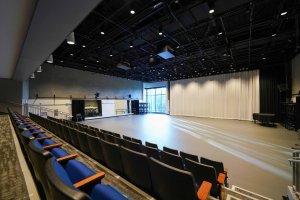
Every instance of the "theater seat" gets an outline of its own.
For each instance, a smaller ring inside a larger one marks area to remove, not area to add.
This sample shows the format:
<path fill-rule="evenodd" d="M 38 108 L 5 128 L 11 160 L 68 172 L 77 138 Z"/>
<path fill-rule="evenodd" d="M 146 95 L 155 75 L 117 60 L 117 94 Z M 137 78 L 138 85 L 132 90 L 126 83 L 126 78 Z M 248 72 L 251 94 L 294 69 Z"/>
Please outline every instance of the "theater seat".
<path fill-rule="evenodd" d="M 100 179 L 90 183 L 88 186 L 81 186 L 80 188 L 76 187 L 78 182 L 74 182 L 74 178 L 72 178 L 73 174 L 64 169 L 65 168 L 54 159 L 53 158 L 46 161 L 46 174 L 47 180 L 49 184 L 49 190 L 50 192 L 49 199 L 54 200 L 87 200 L 91 199 L 112 200 L 123 200 L 128 199 L 114 188 L 108 185 L 99 184 L 102 177 Z"/>
<path fill-rule="evenodd" d="M 124 140 L 124 145 L 125 147 L 130 149 L 134 151 L 136 151 L 142 153 L 142 149 L 140 144 L 132 141 Z"/>
<path fill-rule="evenodd" d="M 220 173 L 225 174 L 225 185 L 227 188 L 228 184 L 227 180 L 228 176 L 228 169 L 225 169 L 223 163 L 218 161 L 216 161 L 203 157 L 201 157 L 200 160 L 201 163 L 206 165 L 213 166 L 215 169 L 218 177 Z"/>
<path fill-rule="evenodd" d="M 163 151 L 173 154 L 178 155 L 178 150 L 163 146 Z"/>
<path fill-rule="evenodd" d="M 161 162 L 162 162 L 166 164 L 170 165 L 179 169 L 184 169 L 183 162 L 182 163 L 182 158 L 180 156 L 176 155 L 163 151 L 161 151 Z"/>
<path fill-rule="evenodd" d="M 185 164 L 185 159 L 189 159 L 195 161 L 195 162 L 199 162 L 199 157 L 196 155 L 190 154 L 180 151 L 180 155 L 182 158 Z"/>
<path fill-rule="evenodd" d="M 146 146 L 158 149 L 158 145 L 154 143 L 151 143 L 146 141 L 145 143 L 145 147 Z"/>
<path fill-rule="evenodd" d="M 121 147 L 121 154 L 124 173 L 124 174 L 128 180 L 143 190 L 150 193 L 152 190 L 150 174 L 147 155 L 145 154 L 136 152 L 124 147 Z"/>
<path fill-rule="evenodd" d="M 158 149 L 156 148 L 151 147 L 147 146 L 143 146 L 143 152 L 147 154 L 148 157 L 152 157 L 158 160 L 160 160 L 160 153 Z"/>
<path fill-rule="evenodd" d="M 91 156 L 96 160 L 101 163 L 104 163 L 104 158 L 103 151 L 101 146 L 100 139 L 97 137 L 90 135 L 87 134 L 87 138 L 89 147 L 90 148 Z"/>
<path fill-rule="evenodd" d="M 102 140 L 100 140 L 101 145 L 104 157 L 105 163 L 110 169 L 119 174 L 122 174 L 123 172 L 122 160 L 121 159 L 120 146 L 116 144 L 110 143 L 106 141 Z"/>
<path fill-rule="evenodd" d="M 77 135 L 79 140 L 80 150 L 89 155 L 90 155 L 90 151 L 87 139 L 86 133 L 81 131 L 77 131 Z"/>
<path fill-rule="evenodd" d="M 201 185 L 199 189 L 196 188 L 196 184 L 192 173 L 182 170 L 173 167 L 163 163 L 153 158 L 150 158 L 149 165 L 154 194 L 157 199 L 164 200 L 198 200 L 198 199 L 202 200 L 206 199 L 209 194 L 211 185 L 209 182 L 205 182 Z"/>
<path fill-rule="evenodd" d="M 213 196 L 217 198 L 218 197 L 222 194 L 220 193 L 221 189 L 221 185 L 225 182 L 221 183 L 223 182 L 218 183 L 218 180 L 216 172 L 214 167 L 206 165 L 190 160 L 191 159 L 186 159 L 185 162 L 185 166 L 186 170 L 190 172 L 194 175 L 197 186 L 201 185 L 202 182 L 205 181 L 212 183 L 211 194 Z M 221 181 L 221 178 L 218 179 Z"/>

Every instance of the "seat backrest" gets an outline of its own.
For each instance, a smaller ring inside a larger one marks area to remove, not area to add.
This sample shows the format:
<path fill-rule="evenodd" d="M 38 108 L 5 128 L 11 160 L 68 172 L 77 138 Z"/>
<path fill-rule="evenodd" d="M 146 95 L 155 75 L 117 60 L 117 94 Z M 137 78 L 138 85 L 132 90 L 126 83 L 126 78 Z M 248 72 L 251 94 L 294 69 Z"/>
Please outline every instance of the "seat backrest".
<path fill-rule="evenodd" d="M 70 131 L 71 141 L 72 145 L 76 147 L 76 148 L 80 148 L 79 140 L 78 131 L 77 129 L 70 128 L 69 131 Z"/>
<path fill-rule="evenodd" d="M 132 139 L 133 138 L 123 135 L 123 139 L 126 140 L 131 141 Z"/>
<path fill-rule="evenodd" d="M 119 174 L 122 174 L 123 172 L 123 168 L 121 159 L 120 146 L 116 144 L 111 143 L 103 140 L 100 140 L 103 153 L 104 157 L 105 163 L 110 169 Z"/>
<path fill-rule="evenodd" d="M 47 199 L 54 200 L 58 199 L 69 200 L 91 200 L 91 198 L 85 193 L 75 188 L 72 183 L 67 173 L 61 165 L 53 158 L 50 158 L 46 163 L 46 175 L 49 188 L 50 194 L 47 198 Z"/>
<path fill-rule="evenodd" d="M 145 154 L 146 153 L 148 157 L 152 157 L 158 160 L 160 160 L 160 153 L 158 149 L 156 148 L 151 147 L 147 146 L 143 146 L 143 150 Z"/>
<path fill-rule="evenodd" d="M 132 138 L 133 143 L 134 142 L 142 145 L 142 141 L 140 139 Z"/>
<path fill-rule="evenodd" d="M 173 154 L 178 155 L 178 150 L 163 146 L 163 151 Z"/>
<path fill-rule="evenodd" d="M 185 162 L 185 166 L 186 170 L 190 172 L 194 175 L 196 183 L 198 187 L 202 184 L 203 181 L 207 181 L 211 183 L 212 184 L 211 193 L 214 197 L 218 196 L 218 185 L 216 172 L 214 167 L 202 164 L 189 159 L 186 159 Z"/>
<path fill-rule="evenodd" d="M 158 150 L 158 145 L 154 143 L 151 143 L 146 141 L 145 143 L 145 147 L 146 146 L 154 148 L 157 148 Z"/>
<path fill-rule="evenodd" d="M 124 145 L 125 147 L 130 149 L 134 151 L 136 151 L 142 153 L 141 145 L 138 143 L 132 141 L 124 140 Z"/>
<path fill-rule="evenodd" d="M 153 158 L 150 158 L 149 163 L 151 178 L 153 189 L 154 194 L 157 199 L 171 200 L 181 200 L 185 199 L 192 200 L 198 200 L 196 193 L 195 183 L 193 175 L 189 172 L 182 170 L 178 169 L 163 163 Z"/>
<path fill-rule="evenodd" d="M 143 190 L 150 193 L 152 190 L 150 173 L 149 168 L 147 155 L 145 154 L 136 152 L 124 147 L 121 147 L 121 154 L 124 173 L 124 174 L 128 180 Z"/>
<path fill-rule="evenodd" d="M 179 169 L 184 169 L 183 162 L 182 163 L 182 158 L 180 156 L 176 155 L 163 151 L 161 151 L 161 162 L 162 162 L 166 164 L 170 165 Z"/>
<path fill-rule="evenodd" d="M 199 157 L 196 155 L 190 154 L 180 151 L 180 155 L 185 163 L 185 159 L 187 159 L 187 158 L 196 162 L 199 162 Z"/>
<path fill-rule="evenodd" d="M 91 135 L 87 135 L 88 144 L 90 149 L 91 156 L 96 160 L 101 163 L 104 163 L 104 158 L 102 149 L 100 139 L 97 137 Z"/>
<path fill-rule="evenodd" d="M 115 139 L 113 138 L 116 138 L 112 135 L 105 133 L 104 134 L 104 140 L 108 142 L 115 143 Z"/>
<path fill-rule="evenodd" d="M 220 162 L 212 160 L 202 157 L 201 156 L 200 161 L 201 163 L 206 165 L 213 166 L 215 169 L 218 177 L 219 173 L 224 173 L 224 167 L 222 162 Z"/>
<path fill-rule="evenodd" d="M 79 141 L 80 148 L 84 153 L 89 154 L 90 154 L 90 151 L 87 139 L 87 135 L 86 137 L 87 134 L 85 132 L 79 131 L 77 129 L 77 134 Z"/>
<path fill-rule="evenodd" d="M 48 185 L 46 179 L 45 165 L 47 160 L 52 157 L 52 155 L 49 151 L 43 150 L 43 148 L 41 144 L 36 140 L 32 140 L 28 145 L 28 152 L 31 163 L 33 167 L 34 173 L 37 180 L 42 186 L 46 196 L 49 192 Z"/>

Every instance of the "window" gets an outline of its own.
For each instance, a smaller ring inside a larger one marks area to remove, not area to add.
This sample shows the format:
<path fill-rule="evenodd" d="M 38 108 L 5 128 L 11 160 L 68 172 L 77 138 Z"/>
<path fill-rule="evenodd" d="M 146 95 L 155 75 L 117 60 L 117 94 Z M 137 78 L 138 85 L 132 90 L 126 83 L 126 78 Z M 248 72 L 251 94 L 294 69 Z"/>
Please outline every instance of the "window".
<path fill-rule="evenodd" d="M 149 105 L 149 112 L 165 113 L 166 111 L 166 88 L 164 87 L 162 88 L 152 88 L 146 89 L 146 101 Z"/>

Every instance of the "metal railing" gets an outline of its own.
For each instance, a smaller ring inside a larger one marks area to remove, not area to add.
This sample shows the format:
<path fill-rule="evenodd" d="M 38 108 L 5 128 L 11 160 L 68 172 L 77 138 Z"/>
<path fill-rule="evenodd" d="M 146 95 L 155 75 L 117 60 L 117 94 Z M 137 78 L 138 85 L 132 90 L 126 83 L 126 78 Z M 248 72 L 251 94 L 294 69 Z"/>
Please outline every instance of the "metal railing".
<path fill-rule="evenodd" d="M 23 105 L 24 109 L 23 108 L 25 116 L 26 115 L 28 115 L 28 113 L 32 113 L 41 116 L 48 116 L 61 119 L 67 119 L 69 120 L 72 116 L 68 113 L 63 112 L 58 110 L 59 109 L 52 109 L 45 107 L 44 107 L 40 105 L 25 104 Z"/>

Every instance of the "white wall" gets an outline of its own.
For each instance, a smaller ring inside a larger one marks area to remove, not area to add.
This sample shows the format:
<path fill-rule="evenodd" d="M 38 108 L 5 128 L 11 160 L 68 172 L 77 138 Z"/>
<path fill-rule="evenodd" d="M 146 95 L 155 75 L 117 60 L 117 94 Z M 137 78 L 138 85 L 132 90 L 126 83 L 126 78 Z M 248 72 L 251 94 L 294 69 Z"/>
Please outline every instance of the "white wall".
<path fill-rule="evenodd" d="M 229 119 L 252 120 L 252 113 L 259 112 L 259 70 L 254 71 L 243 72 L 204 77 L 174 81 L 171 82 L 170 97 L 170 110 L 172 115 L 176 115 L 217 118 Z"/>
<path fill-rule="evenodd" d="M 72 95 L 73 98 L 79 98 L 83 99 L 85 95 L 87 99 L 88 98 L 95 98 L 94 94 L 98 92 L 100 95 L 99 99 L 107 97 L 113 99 L 120 99 L 127 98 L 130 93 L 133 99 L 142 99 L 142 90 L 143 84 L 139 81 L 128 80 L 126 79 L 103 75 L 95 73 L 63 67 L 46 64 L 42 66 L 43 72 L 41 73 L 36 73 L 36 79 L 30 79 L 29 85 L 30 87 L 30 91 L 29 95 L 31 99 L 35 98 L 36 93 L 41 97 L 51 97 L 55 94 L 56 97 L 63 97 L 68 98 Z"/>
<path fill-rule="evenodd" d="M 292 94 L 297 94 L 300 90 L 300 52 L 292 61 Z"/>

